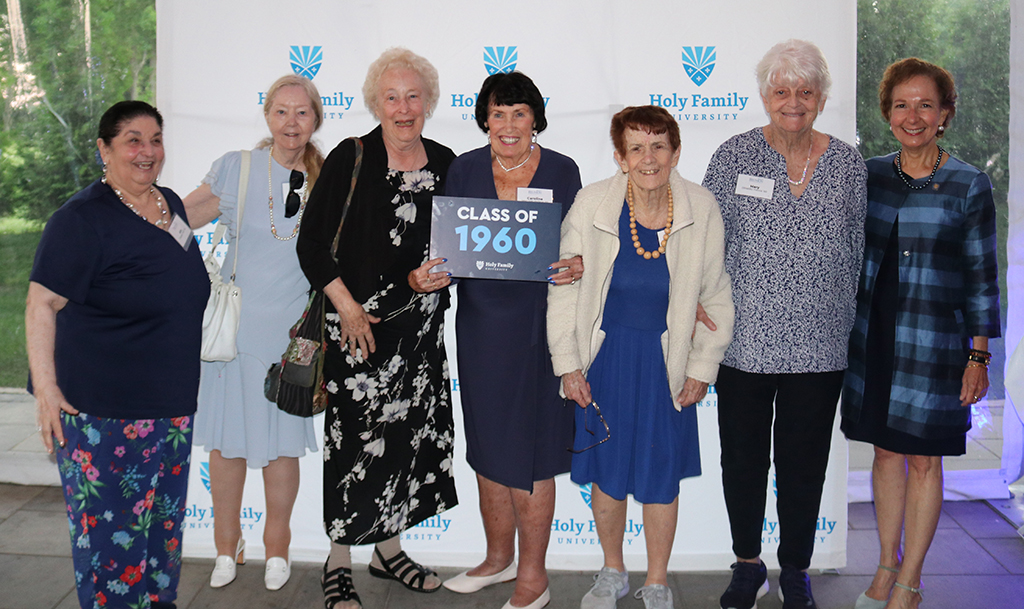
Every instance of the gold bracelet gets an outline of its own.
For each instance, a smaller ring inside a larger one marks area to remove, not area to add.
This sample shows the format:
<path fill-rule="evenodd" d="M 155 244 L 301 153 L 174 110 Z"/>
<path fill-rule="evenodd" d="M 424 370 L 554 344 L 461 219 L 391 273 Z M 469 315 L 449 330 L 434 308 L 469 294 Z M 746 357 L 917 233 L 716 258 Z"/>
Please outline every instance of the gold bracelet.
<path fill-rule="evenodd" d="M 966 368 L 983 368 L 987 370 L 988 366 L 977 362 L 971 361 L 966 366 Z"/>

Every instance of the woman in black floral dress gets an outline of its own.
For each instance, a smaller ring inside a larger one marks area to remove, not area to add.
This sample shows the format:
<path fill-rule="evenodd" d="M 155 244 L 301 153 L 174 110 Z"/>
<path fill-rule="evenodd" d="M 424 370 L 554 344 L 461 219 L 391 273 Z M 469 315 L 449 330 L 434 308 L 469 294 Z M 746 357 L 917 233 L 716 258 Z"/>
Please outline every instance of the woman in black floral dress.
<path fill-rule="evenodd" d="M 450 149 L 420 136 L 439 95 L 437 72 L 429 62 L 405 49 L 389 49 L 370 66 L 363 92 L 367 106 L 382 124 L 357 142 L 347 138 L 329 156 L 307 205 L 307 229 L 299 235 L 298 250 L 301 265 L 313 288 L 323 290 L 329 298 L 327 319 L 328 344 L 324 367 L 329 393 L 324 442 L 324 524 L 333 546 L 322 578 L 327 608 L 358 606 L 359 599 L 352 586 L 349 545 L 376 543 L 369 570 L 374 576 L 397 579 L 412 591 L 433 592 L 441 583 L 434 572 L 410 560 L 400 548 L 399 533 L 457 504 L 452 468 L 453 425 L 447 361 L 443 341 L 443 313 L 449 304 L 447 273 L 429 272 L 440 260 L 427 261 L 432 195 L 441 193 L 448 167 L 455 156 Z M 330 253 L 359 154 L 361 166 L 334 260 Z"/>

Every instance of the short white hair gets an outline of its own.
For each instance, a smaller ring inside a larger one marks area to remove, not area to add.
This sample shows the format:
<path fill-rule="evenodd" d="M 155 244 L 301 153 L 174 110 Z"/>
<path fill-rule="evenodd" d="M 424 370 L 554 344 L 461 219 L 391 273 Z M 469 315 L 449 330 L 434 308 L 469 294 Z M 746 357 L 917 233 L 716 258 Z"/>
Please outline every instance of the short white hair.
<path fill-rule="evenodd" d="M 791 39 L 774 45 L 764 56 L 756 67 L 756 75 L 760 93 L 764 98 L 768 98 L 771 89 L 776 86 L 794 86 L 802 80 L 805 84 L 819 91 L 822 104 L 829 94 L 832 82 L 827 61 L 819 47 L 810 42 L 796 39 Z"/>
<path fill-rule="evenodd" d="M 379 83 L 383 75 L 390 69 L 407 69 L 416 73 L 419 77 L 424 88 L 423 94 L 427 107 L 425 111 L 426 118 L 430 118 L 437 105 L 440 96 L 439 85 L 439 77 L 436 68 L 426 59 L 405 48 L 393 47 L 384 51 L 369 67 L 362 91 L 364 98 L 364 103 L 375 119 L 380 120 L 378 112 Z"/>

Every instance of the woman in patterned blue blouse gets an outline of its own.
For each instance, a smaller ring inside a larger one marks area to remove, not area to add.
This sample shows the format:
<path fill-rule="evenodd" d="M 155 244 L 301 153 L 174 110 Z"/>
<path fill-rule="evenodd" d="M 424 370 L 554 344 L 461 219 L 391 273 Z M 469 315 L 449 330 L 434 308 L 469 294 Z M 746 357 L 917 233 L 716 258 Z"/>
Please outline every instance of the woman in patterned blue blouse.
<path fill-rule="evenodd" d="M 731 583 L 721 599 L 722 608 L 749 609 L 768 591 L 766 567 L 759 557 L 773 432 L 780 539 L 777 556 L 782 567 L 780 585 L 785 609 L 815 607 L 806 570 L 813 554 L 815 530 L 837 405 L 847 360 L 847 341 L 854 318 L 856 286 L 862 257 L 866 195 L 866 169 L 855 148 L 812 127 L 818 114 L 823 110 L 831 83 L 827 63 L 819 48 L 809 42 L 789 40 L 770 49 L 755 70 L 769 124 L 730 138 L 713 155 L 703 182 L 720 203 L 726 234 L 726 268 L 731 278 L 736 313 L 734 337 L 720 368 L 717 387 L 724 490 L 736 559 Z"/>
<path fill-rule="evenodd" d="M 943 498 L 942 456 L 966 453 L 966 431 L 971 428 L 970 407 L 987 393 L 988 338 L 1000 336 L 995 219 L 995 210 L 988 176 L 952 156 L 937 144 L 955 114 L 956 93 L 952 76 L 944 68 L 910 57 L 888 67 L 879 88 L 880 108 L 900 146 L 899 152 L 867 161 L 869 201 L 864 266 L 859 285 L 856 320 L 850 340 L 850 363 L 843 390 L 842 429 L 848 438 L 874 444 L 873 485 L 881 551 L 879 566 L 870 588 L 857 600 L 856 609 L 914 608 L 922 601 L 920 580 L 923 561 L 936 529 Z M 903 552 L 899 543 L 905 532 Z"/>

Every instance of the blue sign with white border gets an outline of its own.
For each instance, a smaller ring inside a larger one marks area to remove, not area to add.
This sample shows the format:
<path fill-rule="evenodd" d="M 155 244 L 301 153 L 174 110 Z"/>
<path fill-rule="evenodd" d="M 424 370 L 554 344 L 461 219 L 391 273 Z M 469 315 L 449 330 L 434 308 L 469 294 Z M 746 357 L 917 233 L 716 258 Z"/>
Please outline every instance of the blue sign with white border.
<path fill-rule="evenodd" d="M 558 260 L 562 204 L 556 203 L 531 202 L 435 196 L 433 202 L 430 248 L 430 258 L 448 258 L 447 262 L 432 269 L 436 272 L 449 271 L 455 277 L 495 279 L 546 282 L 552 273 L 547 267 Z"/>

